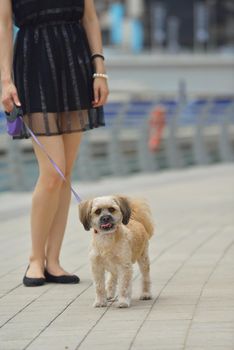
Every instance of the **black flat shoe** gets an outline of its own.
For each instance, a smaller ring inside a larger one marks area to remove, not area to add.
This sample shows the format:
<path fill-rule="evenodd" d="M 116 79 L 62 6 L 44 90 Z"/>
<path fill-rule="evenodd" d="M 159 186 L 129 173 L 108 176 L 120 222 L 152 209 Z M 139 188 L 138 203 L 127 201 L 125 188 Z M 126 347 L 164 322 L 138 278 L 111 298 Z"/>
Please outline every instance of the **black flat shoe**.
<path fill-rule="evenodd" d="M 46 280 L 45 278 L 35 278 L 27 277 L 26 274 L 29 268 L 29 266 L 28 266 L 24 276 L 23 279 L 23 284 L 28 287 L 32 287 L 41 286 L 45 284 Z"/>
<path fill-rule="evenodd" d="M 45 275 L 46 282 L 56 283 L 67 284 L 76 284 L 80 282 L 80 278 L 76 275 L 65 275 L 55 276 L 51 274 L 45 269 L 44 273 Z"/>

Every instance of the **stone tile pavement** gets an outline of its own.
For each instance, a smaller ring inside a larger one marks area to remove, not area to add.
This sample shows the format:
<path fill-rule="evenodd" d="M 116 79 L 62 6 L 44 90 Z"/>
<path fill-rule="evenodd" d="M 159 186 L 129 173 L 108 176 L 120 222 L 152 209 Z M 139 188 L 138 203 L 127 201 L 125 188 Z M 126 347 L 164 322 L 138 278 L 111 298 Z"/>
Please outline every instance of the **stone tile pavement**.
<path fill-rule="evenodd" d="M 36 288 L 27 288 L 22 285 L 21 281 L 27 265 L 30 229 L 29 214 L 31 197 L 31 193 L 5 193 L 0 196 L 0 350 L 76 350 L 185 350 L 234 350 L 234 178 L 234 164 L 227 164 L 148 174 L 135 175 L 127 178 L 105 179 L 99 183 L 73 184 L 83 198 L 110 193 L 125 193 L 132 196 L 143 197 L 149 201 L 155 221 L 155 234 L 150 243 L 151 268 L 153 301 L 138 301 L 140 289 L 139 273 L 136 266 L 134 274 L 133 303 L 130 309 L 117 309 L 115 301 L 106 308 L 96 309 L 92 307 L 94 295 L 89 264 L 87 256 L 90 234 L 84 230 L 78 220 L 77 206 L 73 198 L 61 258 L 64 267 L 79 274 L 81 281 L 80 285 L 66 286 L 49 284 Z"/>

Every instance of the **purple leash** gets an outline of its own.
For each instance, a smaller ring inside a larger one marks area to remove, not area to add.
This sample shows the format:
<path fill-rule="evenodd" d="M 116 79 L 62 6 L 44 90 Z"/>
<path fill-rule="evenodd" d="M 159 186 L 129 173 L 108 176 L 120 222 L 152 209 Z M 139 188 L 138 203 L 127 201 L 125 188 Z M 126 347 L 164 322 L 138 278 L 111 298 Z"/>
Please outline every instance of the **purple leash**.
<path fill-rule="evenodd" d="M 19 117 L 23 120 L 22 121 L 31 135 L 35 141 L 44 152 L 47 156 L 50 161 L 57 172 L 58 172 L 65 182 L 68 182 L 63 173 L 58 166 L 50 156 L 47 152 L 45 148 L 40 142 L 35 135 L 27 125 L 24 121 L 22 117 L 22 116 Z M 70 185 L 71 190 L 75 197 L 78 203 L 80 203 L 82 200 L 75 190 L 73 188 L 71 184 Z"/>

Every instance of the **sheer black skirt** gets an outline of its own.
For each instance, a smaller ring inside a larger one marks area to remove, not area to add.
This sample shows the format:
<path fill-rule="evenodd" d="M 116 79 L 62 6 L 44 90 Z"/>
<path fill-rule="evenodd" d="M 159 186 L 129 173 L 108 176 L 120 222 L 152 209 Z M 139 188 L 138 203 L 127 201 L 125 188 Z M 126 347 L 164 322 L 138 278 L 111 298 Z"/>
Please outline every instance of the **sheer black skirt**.
<path fill-rule="evenodd" d="M 60 22 L 41 23 L 37 25 L 28 25 L 21 27 L 17 35 L 14 52 L 14 60 L 13 64 L 15 85 L 16 85 L 24 114 L 24 120 L 34 133 L 39 136 L 45 135 L 48 136 L 74 132 L 84 131 L 101 126 L 105 126 L 103 107 L 93 108 L 92 103 L 94 98 L 93 91 L 93 80 L 92 75 L 94 71 L 91 59 L 91 54 L 85 31 L 80 22 Z M 32 137 L 24 126 L 20 136 L 13 136 L 13 139 L 19 139 Z"/>

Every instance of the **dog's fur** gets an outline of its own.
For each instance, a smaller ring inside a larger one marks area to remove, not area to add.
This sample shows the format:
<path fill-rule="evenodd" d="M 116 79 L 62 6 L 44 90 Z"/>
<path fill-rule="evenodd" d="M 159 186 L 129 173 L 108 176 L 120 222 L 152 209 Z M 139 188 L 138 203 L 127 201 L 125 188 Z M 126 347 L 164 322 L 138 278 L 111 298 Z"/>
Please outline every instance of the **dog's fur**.
<path fill-rule="evenodd" d="M 144 300 L 151 299 L 150 286 L 150 277 L 149 273 L 150 267 L 148 252 L 148 241 L 153 234 L 154 229 L 148 205 L 144 201 L 133 199 L 123 196 L 115 195 L 117 196 L 104 196 L 81 202 L 79 206 L 79 212 L 80 220 L 87 231 L 93 228 L 93 234 L 90 253 L 91 266 L 96 292 L 95 307 L 102 307 L 107 305 L 107 300 L 115 299 L 116 287 L 118 281 L 118 305 L 122 308 L 129 307 L 131 300 L 132 268 L 132 264 L 137 261 L 142 275 L 142 291 L 140 299 Z M 105 287 L 105 271 L 109 272 L 106 289 Z"/>

